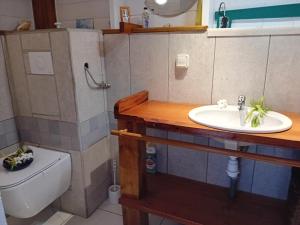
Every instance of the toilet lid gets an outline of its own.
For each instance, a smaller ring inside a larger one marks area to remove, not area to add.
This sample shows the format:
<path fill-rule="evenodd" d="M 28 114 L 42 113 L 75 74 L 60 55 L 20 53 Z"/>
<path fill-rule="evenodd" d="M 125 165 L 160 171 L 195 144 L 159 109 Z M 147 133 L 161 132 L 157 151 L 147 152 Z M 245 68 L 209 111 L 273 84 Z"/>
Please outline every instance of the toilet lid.
<path fill-rule="evenodd" d="M 62 158 L 64 153 L 59 152 L 40 148 L 32 146 L 28 147 L 33 151 L 34 157 L 34 161 L 26 168 L 22 170 L 13 172 L 6 170 L 2 165 L 5 157 L 0 159 L 0 189 L 3 189 L 12 187 L 20 184 L 35 176 L 44 171 L 55 164 Z"/>

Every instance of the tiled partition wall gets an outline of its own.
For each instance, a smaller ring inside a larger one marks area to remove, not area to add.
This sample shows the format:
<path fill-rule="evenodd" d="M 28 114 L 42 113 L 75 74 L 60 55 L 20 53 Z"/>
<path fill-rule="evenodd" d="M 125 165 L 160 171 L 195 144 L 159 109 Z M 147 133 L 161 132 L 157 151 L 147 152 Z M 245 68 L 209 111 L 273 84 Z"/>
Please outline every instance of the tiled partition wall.
<path fill-rule="evenodd" d="M 7 34 L 6 41 L 8 50 L 10 69 L 9 74 L 15 112 L 17 117 L 17 127 L 21 141 L 32 144 L 70 153 L 72 158 L 72 184 L 70 188 L 55 204 L 62 209 L 81 216 L 89 216 L 106 197 L 108 187 L 111 182 L 110 167 L 110 155 L 107 138 L 107 124 L 104 93 L 100 90 L 91 89 L 87 83 L 83 68 L 84 62 L 89 62 L 91 70 L 98 80 L 104 72 L 99 74 L 103 69 L 99 45 L 104 44 L 100 40 L 102 35 L 95 31 L 85 31 L 67 30 L 42 31 Z M 36 53 L 38 57 L 33 57 Z"/>
<path fill-rule="evenodd" d="M 2 153 L 6 152 L 6 148 L 15 144 L 18 142 L 18 136 L 16 128 L 13 110 L 12 106 L 10 93 L 9 89 L 9 85 L 7 77 L 6 65 L 5 60 L 5 45 L 4 36 L 0 36 L 0 157 L 2 156 L 1 152 Z"/>
<path fill-rule="evenodd" d="M 123 97 L 145 89 L 150 91 L 150 98 L 156 100 L 202 104 L 215 104 L 218 99 L 227 99 L 230 104 L 236 104 L 238 96 L 242 94 L 247 96 L 248 103 L 253 99 L 264 95 L 268 106 L 275 110 L 300 112 L 299 98 L 300 94 L 299 62 L 300 58 L 300 36 L 269 36 L 237 37 L 207 37 L 207 33 L 170 33 L 160 34 L 112 34 L 104 35 L 105 53 L 105 61 L 107 77 L 112 86 L 108 93 L 108 107 L 111 127 L 115 127 L 116 123 L 113 117 L 113 107 L 115 102 Z M 159 146 L 159 167 L 160 171 L 222 186 L 229 186 L 229 180 L 225 172 L 228 158 L 220 155 L 194 152 L 194 151 L 171 146 Z M 250 192 L 286 200 L 291 173 L 290 167 L 278 166 L 256 161 L 242 159 L 239 189 Z M 207 138 L 150 129 L 148 133 L 155 135 L 215 146 L 225 147 L 221 141 Z M 249 151 L 279 156 L 294 157 L 294 152 L 273 147 L 253 145 Z M 175 58 L 178 53 L 187 53 L 190 57 L 190 67 L 187 71 L 175 70 Z M 117 151 L 117 140 L 113 136 L 112 140 L 114 151 Z"/>

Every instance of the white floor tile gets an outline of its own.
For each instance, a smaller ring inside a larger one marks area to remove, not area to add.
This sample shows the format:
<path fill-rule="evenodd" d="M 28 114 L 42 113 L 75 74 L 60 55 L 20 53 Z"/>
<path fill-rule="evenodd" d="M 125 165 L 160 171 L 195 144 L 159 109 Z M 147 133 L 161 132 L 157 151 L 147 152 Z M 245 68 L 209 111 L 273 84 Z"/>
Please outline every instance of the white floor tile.
<path fill-rule="evenodd" d="M 180 225 L 180 224 L 175 222 L 168 219 L 164 219 L 163 223 L 160 225 Z"/>
<path fill-rule="evenodd" d="M 120 215 L 122 215 L 122 208 L 120 204 L 111 204 L 109 200 L 106 200 L 99 208 L 99 209 L 109 212 Z"/>
<path fill-rule="evenodd" d="M 159 216 L 151 214 L 149 216 L 149 225 L 161 225 L 161 224 L 163 220 L 163 218 Z"/>
<path fill-rule="evenodd" d="M 86 219 L 81 217 L 75 216 L 69 221 L 68 222 L 66 225 L 123 225 L 122 216 L 112 213 L 98 209 L 98 210 L 95 211 L 92 216 Z"/>
<path fill-rule="evenodd" d="M 47 220 L 43 225 L 65 225 L 73 216 L 72 214 L 61 212 L 57 212 Z"/>
<path fill-rule="evenodd" d="M 31 218 L 25 219 L 20 219 L 12 217 L 8 217 L 7 220 L 8 225 L 41 225 L 47 221 L 52 215 L 54 215 L 57 210 L 51 207 L 45 208 L 42 212 L 35 216 Z"/>

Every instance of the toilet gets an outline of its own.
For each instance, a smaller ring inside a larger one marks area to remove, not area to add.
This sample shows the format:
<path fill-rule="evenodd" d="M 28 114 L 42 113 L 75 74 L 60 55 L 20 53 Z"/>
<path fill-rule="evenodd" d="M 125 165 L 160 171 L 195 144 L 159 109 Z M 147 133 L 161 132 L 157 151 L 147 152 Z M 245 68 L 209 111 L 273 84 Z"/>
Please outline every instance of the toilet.
<path fill-rule="evenodd" d="M 34 160 L 28 167 L 22 170 L 14 172 L 7 171 L 2 165 L 4 158 L 0 159 L 0 190 L 4 207 L 5 213 L 16 218 L 29 218 L 35 216 L 59 197 L 69 188 L 71 181 L 71 159 L 69 154 L 61 152 L 30 146 L 28 148 L 33 150 Z"/>

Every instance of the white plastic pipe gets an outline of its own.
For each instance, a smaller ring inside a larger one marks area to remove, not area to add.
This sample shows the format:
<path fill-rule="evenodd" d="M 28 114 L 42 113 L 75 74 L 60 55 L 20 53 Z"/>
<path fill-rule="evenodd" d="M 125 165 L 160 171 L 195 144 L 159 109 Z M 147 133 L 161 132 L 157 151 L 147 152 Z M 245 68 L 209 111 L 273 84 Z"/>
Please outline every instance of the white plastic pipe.
<path fill-rule="evenodd" d="M 233 156 L 230 156 L 228 162 L 227 169 L 226 171 L 228 176 L 232 179 L 237 179 L 239 175 L 240 171 L 239 170 L 239 165 L 238 158 Z M 238 150 L 238 142 L 235 141 L 225 140 L 224 139 L 225 149 L 236 150 Z"/>
<path fill-rule="evenodd" d="M 0 194 L 0 225 L 7 225 L 7 223 L 4 209 L 1 196 L 1 191 Z"/>

